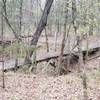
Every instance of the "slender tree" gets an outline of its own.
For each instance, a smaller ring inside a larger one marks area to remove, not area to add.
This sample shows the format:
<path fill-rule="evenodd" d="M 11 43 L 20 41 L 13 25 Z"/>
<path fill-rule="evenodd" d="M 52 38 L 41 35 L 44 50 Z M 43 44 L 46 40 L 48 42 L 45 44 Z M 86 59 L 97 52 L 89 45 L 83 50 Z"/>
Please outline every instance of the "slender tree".
<path fill-rule="evenodd" d="M 3 39 L 4 33 L 4 23 L 3 10 L 1 12 L 1 35 L 2 47 L 2 80 L 3 86 L 2 84 L 3 88 L 5 88 L 5 84 L 4 73 L 4 37 Z M 2 7 L 3 7 L 3 6 L 2 5 Z"/>
<path fill-rule="evenodd" d="M 85 67 L 83 60 L 82 46 L 80 36 L 77 36 L 78 49 L 79 53 L 79 66 L 80 64 L 79 68 L 80 66 L 79 72 L 82 72 L 80 73 L 81 75 L 83 88 L 83 100 L 88 100 L 87 89 L 87 78 L 86 74 Z"/>
<path fill-rule="evenodd" d="M 22 23 L 23 11 L 22 13 L 23 9 L 22 10 L 23 6 L 23 0 L 20 0 L 20 4 L 19 17 L 19 33 L 21 36 L 22 27 Z M 18 57 L 16 57 L 15 62 L 15 72 L 18 65 Z M 20 48 L 18 47 L 17 48 L 16 53 L 18 56 Z M 17 42 L 18 46 L 20 43 L 20 40 L 18 40 Z"/>
<path fill-rule="evenodd" d="M 72 21 L 75 33 L 76 35 L 77 33 L 77 28 L 76 23 L 77 11 L 76 4 L 76 0 L 72 0 Z"/>
<path fill-rule="evenodd" d="M 13 27 L 9 21 L 7 13 L 6 6 L 7 1 L 6 0 L 2 0 L 3 4 L 3 11 L 4 11 L 3 15 L 5 19 L 7 24 L 10 28 L 15 36 L 15 38 L 19 41 L 21 41 L 21 39 L 17 32 L 15 31 Z"/>
<path fill-rule="evenodd" d="M 65 15 L 64 28 L 63 39 L 62 37 L 61 47 L 59 59 L 57 71 L 58 74 L 61 74 L 62 70 L 62 68 L 63 56 L 65 45 L 66 34 L 67 32 L 66 31 L 67 27 L 68 13 L 68 9 L 69 3 L 67 2 L 65 6 L 64 12 L 65 11 L 64 13 Z M 70 25 L 69 28 L 70 30 Z"/>

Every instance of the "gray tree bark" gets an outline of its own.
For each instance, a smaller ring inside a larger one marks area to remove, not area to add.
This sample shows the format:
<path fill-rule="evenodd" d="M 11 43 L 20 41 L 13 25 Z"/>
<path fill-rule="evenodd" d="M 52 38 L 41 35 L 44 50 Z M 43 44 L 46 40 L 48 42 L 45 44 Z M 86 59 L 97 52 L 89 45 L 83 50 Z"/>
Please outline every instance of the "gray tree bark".
<path fill-rule="evenodd" d="M 83 56 L 82 49 L 81 44 L 82 46 L 80 36 L 78 36 L 77 39 L 78 46 L 79 56 L 79 72 L 81 72 L 80 75 L 81 73 L 80 77 L 81 76 L 83 88 L 83 100 L 88 100 L 87 89 L 87 78 L 86 74 L 85 67 L 83 60 Z"/>
<path fill-rule="evenodd" d="M 3 40 L 4 32 L 4 23 L 3 10 L 1 12 L 1 35 L 2 47 L 2 87 L 5 88 L 5 84 L 4 71 L 4 41 L 3 43 L 4 39 Z"/>
<path fill-rule="evenodd" d="M 62 66 L 63 56 L 65 45 L 66 34 L 67 32 L 66 31 L 67 23 L 68 13 L 68 9 L 69 3 L 66 3 L 65 7 L 64 11 L 65 9 L 65 18 L 64 27 L 64 31 L 62 40 L 60 54 L 59 59 L 58 66 L 56 70 L 57 70 L 57 74 L 61 74 L 62 72 Z M 68 31 L 70 29 L 70 25 L 69 27 Z M 67 10 L 66 8 L 67 6 Z"/>
<path fill-rule="evenodd" d="M 46 0 L 46 2 L 43 13 L 38 25 L 36 30 L 34 34 L 33 33 L 33 37 L 30 44 L 31 47 L 29 49 L 29 53 L 27 55 L 25 59 L 27 59 L 24 61 L 29 61 L 25 63 L 31 63 L 31 60 L 30 59 L 33 54 L 34 50 L 35 45 L 36 46 L 40 36 L 47 23 L 47 19 L 50 12 L 51 7 L 54 0 Z"/>

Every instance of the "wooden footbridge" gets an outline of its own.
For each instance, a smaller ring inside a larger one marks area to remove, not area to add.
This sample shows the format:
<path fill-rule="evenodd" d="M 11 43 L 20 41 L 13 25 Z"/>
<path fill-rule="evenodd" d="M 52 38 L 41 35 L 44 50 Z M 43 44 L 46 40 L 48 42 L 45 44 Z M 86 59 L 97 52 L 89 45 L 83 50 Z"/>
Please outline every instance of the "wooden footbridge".
<path fill-rule="evenodd" d="M 49 61 L 51 59 L 57 59 L 59 57 L 60 53 L 61 52 L 47 52 L 49 53 L 45 53 L 39 54 L 37 55 L 36 60 L 37 63 L 45 61 Z M 98 39 L 94 39 L 96 40 L 93 40 L 93 42 L 89 42 L 88 50 L 90 53 L 99 51 L 100 49 L 100 43 Z M 15 67 L 15 64 L 16 60 L 14 58 L 9 60 L 4 61 L 4 65 L 4 69 L 10 69 Z M 86 42 L 87 41 L 83 42 L 82 47 L 82 52 L 85 54 L 87 50 Z M 19 58 L 18 61 L 18 66 L 22 66 L 24 63 L 24 58 Z M 76 48 L 71 52 L 74 54 L 78 54 L 78 49 Z M 67 56 L 70 55 L 66 52 L 64 52 L 63 56 Z M 0 69 L 2 69 L 2 63 L 3 61 L 0 61 Z"/>

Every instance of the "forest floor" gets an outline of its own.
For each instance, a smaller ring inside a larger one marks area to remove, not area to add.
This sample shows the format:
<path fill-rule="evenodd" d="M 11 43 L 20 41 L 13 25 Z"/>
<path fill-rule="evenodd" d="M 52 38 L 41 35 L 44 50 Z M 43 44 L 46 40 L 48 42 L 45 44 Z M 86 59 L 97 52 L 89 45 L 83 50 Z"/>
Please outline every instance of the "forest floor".
<path fill-rule="evenodd" d="M 30 73 L 32 74 L 26 73 L 28 74 L 17 72 L 18 73 L 10 72 L 5 73 L 5 89 L 2 88 L 2 73 L 0 73 L 0 100 L 82 100 L 83 96 L 83 92 L 82 79 L 81 79 L 79 74 L 75 72 L 71 73 L 67 74 L 69 75 L 64 75 L 56 77 L 53 75 L 53 71 L 54 71 L 51 66 L 51 69 L 53 70 L 48 69 L 50 68 L 50 66 L 44 71 L 40 64 L 39 66 L 38 64 L 38 69 L 37 73 L 34 74 Z M 95 59 L 91 61 L 90 61 L 86 64 L 87 80 L 87 89 L 89 100 L 100 100 L 100 72 L 99 63 L 99 59 Z M 40 70 L 39 68 L 40 66 Z"/>
<path fill-rule="evenodd" d="M 82 100 L 83 96 L 83 91 L 82 80 L 80 76 L 75 70 L 72 72 L 66 75 L 59 76 L 55 76 L 55 71 L 53 67 L 49 66 L 48 67 L 46 62 L 44 62 L 39 64 L 38 64 L 34 73 L 27 73 L 19 72 L 13 73 L 15 72 L 9 72 L 5 73 L 5 89 L 2 88 L 2 72 L 0 72 L 0 100 Z M 87 81 L 87 89 L 89 100 L 100 100 L 100 63 L 100 59 L 94 59 L 90 61 L 84 66 L 86 67 Z M 49 41 L 50 48 L 52 46 L 53 46 L 54 46 L 52 42 L 54 41 Z M 97 40 L 100 40 L 98 39 L 91 39 L 94 40 L 93 43 L 97 43 L 98 44 Z M 43 46 L 43 42 L 44 42 L 45 45 L 45 38 L 44 40 L 41 44 L 38 45 L 42 46 L 41 45 Z M 38 51 L 38 52 L 43 53 L 43 49 L 42 51 L 41 48 Z M 46 46 L 44 45 L 45 49 L 44 51 L 46 52 Z M 52 49 L 53 47 L 51 49 L 51 51 L 55 51 L 53 50 Z M 59 47 L 59 46 L 60 45 L 56 46 Z M 56 49 L 59 50 L 59 48 Z M 51 38 L 50 40 L 52 40 Z"/>

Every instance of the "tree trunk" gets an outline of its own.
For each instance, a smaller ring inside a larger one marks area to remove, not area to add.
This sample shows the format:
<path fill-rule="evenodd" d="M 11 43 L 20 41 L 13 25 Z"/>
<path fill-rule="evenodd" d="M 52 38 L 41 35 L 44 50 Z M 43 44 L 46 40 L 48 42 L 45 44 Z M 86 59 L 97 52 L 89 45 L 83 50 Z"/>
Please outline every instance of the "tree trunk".
<path fill-rule="evenodd" d="M 98 25 L 97 28 L 97 34 L 95 35 L 100 36 L 100 20 L 99 22 L 100 18 L 99 16 L 97 20 L 98 21 L 97 24 Z M 100 13 L 100 0 L 97 0 L 98 6 L 98 13 Z"/>
<path fill-rule="evenodd" d="M 62 72 L 62 68 L 63 54 L 65 46 L 66 32 L 67 21 L 68 15 L 68 9 L 69 3 L 67 2 L 65 6 L 65 10 L 64 8 L 65 12 L 65 16 L 64 29 L 63 37 L 61 45 L 61 47 L 59 59 L 57 70 L 57 74 L 61 74 Z M 67 6 L 67 10 L 66 8 Z"/>
<path fill-rule="evenodd" d="M 1 35 L 2 47 L 2 87 L 5 88 L 5 84 L 4 75 L 4 42 L 2 41 L 4 41 L 3 37 L 4 33 L 4 21 L 3 12 L 1 12 Z"/>
<path fill-rule="evenodd" d="M 29 49 L 29 53 L 27 54 L 25 62 L 26 61 L 30 61 L 26 63 L 30 63 L 29 62 L 31 63 L 31 60 L 30 59 L 33 54 L 34 50 L 34 49 L 36 46 L 40 36 L 47 23 L 47 19 L 50 12 L 51 7 L 54 0 L 46 0 L 46 2 L 44 10 L 41 18 L 36 30 L 34 34 L 33 33 L 33 38 L 32 38 L 30 46 L 31 46 Z"/>
<path fill-rule="evenodd" d="M 93 35 L 94 26 L 93 25 L 94 21 L 94 17 L 93 12 L 90 12 L 89 19 L 90 17 L 90 21 L 89 30 L 89 35 Z M 90 7 L 93 7 L 93 0 L 91 0 L 90 5 Z"/>
<path fill-rule="evenodd" d="M 6 22 L 12 31 L 15 37 L 18 41 L 22 41 L 18 34 L 14 29 L 10 23 L 7 15 L 6 8 L 6 0 L 2 0 L 3 8 L 4 9 L 2 9 L 4 13 L 3 12 L 3 17 L 4 17 Z"/>
<path fill-rule="evenodd" d="M 49 47 L 48 36 L 46 26 L 45 28 L 45 36 L 46 42 L 47 52 L 49 52 Z"/>
<path fill-rule="evenodd" d="M 79 51 L 79 64 L 80 66 L 79 66 L 80 68 L 79 68 L 79 72 L 81 72 L 80 74 L 82 75 L 80 75 L 82 79 L 82 85 L 83 85 L 83 100 L 88 100 L 88 95 L 87 95 L 87 76 L 86 76 L 85 66 L 83 61 L 83 53 L 82 53 L 82 48 L 81 45 L 83 45 L 81 44 L 81 39 L 80 39 L 80 36 L 77 37 L 77 43 L 78 43 L 78 51 Z M 82 71 L 82 72 L 81 71 Z"/>
<path fill-rule="evenodd" d="M 20 0 L 20 6 L 19 17 L 20 15 L 19 20 L 19 33 L 21 36 L 22 26 L 22 19 L 23 11 L 22 13 L 23 4 L 23 0 Z M 18 57 L 16 57 L 15 68 L 15 72 L 18 65 Z M 16 54 L 17 56 L 20 50 L 19 46 L 18 48 L 17 46 Z M 18 44 L 20 44 L 20 41 L 17 41 Z"/>
<path fill-rule="evenodd" d="M 76 35 L 77 31 L 76 33 L 77 29 L 76 22 L 77 11 L 76 4 L 76 0 L 72 0 L 72 21 L 75 33 Z"/>

